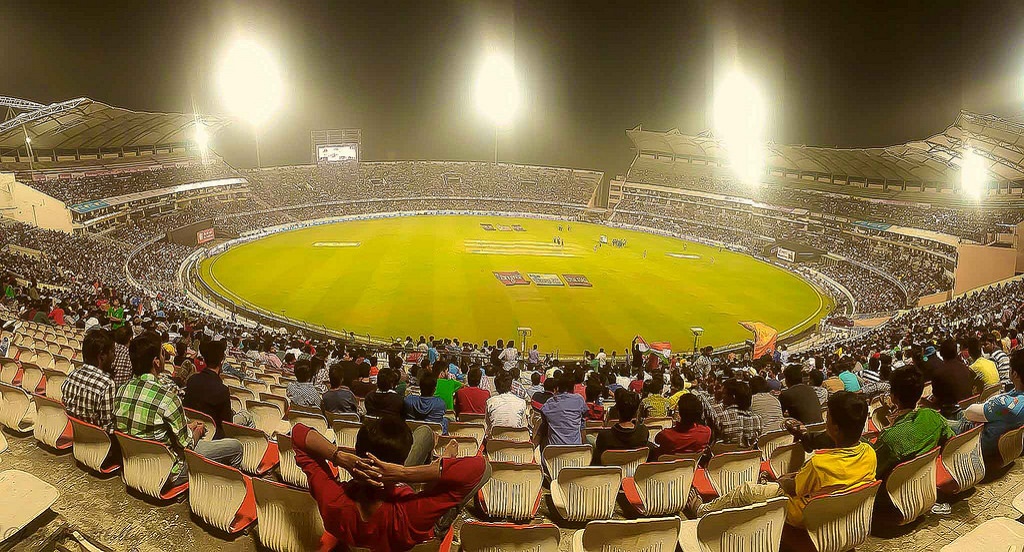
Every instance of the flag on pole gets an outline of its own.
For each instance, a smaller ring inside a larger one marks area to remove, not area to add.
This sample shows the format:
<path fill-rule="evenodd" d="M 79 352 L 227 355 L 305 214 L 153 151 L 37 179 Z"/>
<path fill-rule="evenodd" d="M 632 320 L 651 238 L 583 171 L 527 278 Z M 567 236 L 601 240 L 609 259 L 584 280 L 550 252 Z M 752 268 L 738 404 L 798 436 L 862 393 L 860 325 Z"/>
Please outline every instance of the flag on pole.
<path fill-rule="evenodd" d="M 778 331 L 772 327 L 760 322 L 739 322 L 741 326 L 751 331 L 754 335 L 754 347 L 753 358 L 757 359 L 765 355 L 771 355 L 775 352 L 778 335 Z"/>
<path fill-rule="evenodd" d="M 671 343 L 666 341 L 648 343 L 640 335 L 636 336 L 637 342 L 637 346 L 641 353 L 651 352 L 662 358 L 666 359 L 671 356 Z"/>

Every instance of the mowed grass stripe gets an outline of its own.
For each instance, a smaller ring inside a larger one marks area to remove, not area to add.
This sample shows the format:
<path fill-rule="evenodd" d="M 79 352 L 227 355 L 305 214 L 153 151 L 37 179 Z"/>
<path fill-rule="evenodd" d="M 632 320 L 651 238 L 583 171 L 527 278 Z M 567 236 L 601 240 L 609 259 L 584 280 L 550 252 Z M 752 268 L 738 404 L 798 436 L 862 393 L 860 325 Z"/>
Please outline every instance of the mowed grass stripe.
<path fill-rule="evenodd" d="M 682 261 L 665 254 L 683 251 L 681 240 L 573 222 L 571 231 L 557 232 L 558 222 L 470 216 L 425 216 L 346 222 L 277 234 L 231 249 L 220 256 L 213 270 L 223 287 L 259 306 L 333 328 L 385 336 L 448 335 L 475 342 L 515 337 L 516 326 L 529 326 L 543 349 L 574 353 L 601 346 L 620 351 L 637 332 L 652 340 L 669 340 L 680 351 L 693 345 L 689 327 L 698 324 L 706 329 L 702 342 L 717 345 L 748 339 L 749 333 L 737 324 L 742 320 L 760 320 L 784 330 L 803 321 L 820 306 L 816 291 L 793 275 L 745 256 L 689 242 L 684 251 L 702 258 Z M 503 286 L 491 272 L 583 273 L 594 283 L 594 288 Z M 529 230 L 506 239 L 479 228 L 479 223 L 522 224 Z M 528 251 L 510 255 L 469 253 L 467 243 L 501 242 L 476 249 L 508 251 L 515 242 L 532 243 Z M 602 233 L 610 239 L 626 238 L 629 246 L 593 248 Z M 332 248 L 312 247 L 315 242 L 361 242 L 359 247 Z M 575 256 L 540 256 L 547 251 L 572 252 Z M 566 244 L 555 250 L 553 236 L 560 236 Z"/>

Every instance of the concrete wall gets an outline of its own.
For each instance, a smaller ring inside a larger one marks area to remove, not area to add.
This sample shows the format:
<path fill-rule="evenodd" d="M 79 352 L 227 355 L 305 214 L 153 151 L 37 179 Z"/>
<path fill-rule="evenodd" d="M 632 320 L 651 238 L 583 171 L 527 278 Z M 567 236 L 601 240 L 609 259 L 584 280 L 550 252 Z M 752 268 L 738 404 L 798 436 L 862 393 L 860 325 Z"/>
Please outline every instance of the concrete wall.
<path fill-rule="evenodd" d="M 955 271 L 955 282 L 953 294 L 957 295 L 975 288 L 1015 276 L 1018 259 L 1018 250 L 1010 248 L 990 247 L 968 244 L 961 244 L 958 248 L 958 259 Z"/>
<path fill-rule="evenodd" d="M 919 297 L 917 304 L 918 307 L 931 305 L 941 303 L 947 301 L 950 297 L 950 291 L 942 291 L 930 295 Z"/>
<path fill-rule="evenodd" d="M 71 213 L 65 204 L 31 187 L 16 181 L 13 173 L 0 173 L 0 212 L 5 218 L 9 218 L 44 228 L 71 233 L 73 226 Z"/>

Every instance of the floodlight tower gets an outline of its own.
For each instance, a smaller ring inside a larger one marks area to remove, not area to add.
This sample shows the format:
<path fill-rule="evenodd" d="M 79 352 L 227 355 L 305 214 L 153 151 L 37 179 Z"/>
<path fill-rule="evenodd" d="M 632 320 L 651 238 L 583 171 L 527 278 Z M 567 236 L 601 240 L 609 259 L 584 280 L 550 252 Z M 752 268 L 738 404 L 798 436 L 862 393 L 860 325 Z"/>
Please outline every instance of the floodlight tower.
<path fill-rule="evenodd" d="M 268 49 L 248 38 L 240 38 L 235 40 L 227 50 L 221 61 L 218 76 L 222 99 L 230 111 L 250 124 L 254 130 L 257 162 L 257 167 L 261 167 L 260 145 L 259 140 L 260 128 L 281 105 L 283 96 L 283 85 L 277 61 Z"/>
<path fill-rule="evenodd" d="M 715 134 L 724 144 L 733 170 L 741 181 L 753 186 L 758 185 L 764 177 L 766 164 L 766 144 L 767 110 L 763 96 L 759 88 L 751 78 L 737 69 L 730 72 L 715 86 L 713 116 Z"/>
<path fill-rule="evenodd" d="M 975 200 L 980 200 L 987 190 L 989 177 L 983 157 L 974 150 L 969 148 L 965 148 L 962 153 L 961 174 L 961 191 L 970 197 Z"/>
<path fill-rule="evenodd" d="M 520 92 L 513 62 L 509 57 L 495 53 L 491 53 L 484 59 L 477 76 L 475 87 L 475 95 L 478 111 L 485 117 L 491 120 L 494 125 L 494 164 L 498 163 L 498 138 L 499 130 L 510 126 L 518 110 L 520 101 Z"/>

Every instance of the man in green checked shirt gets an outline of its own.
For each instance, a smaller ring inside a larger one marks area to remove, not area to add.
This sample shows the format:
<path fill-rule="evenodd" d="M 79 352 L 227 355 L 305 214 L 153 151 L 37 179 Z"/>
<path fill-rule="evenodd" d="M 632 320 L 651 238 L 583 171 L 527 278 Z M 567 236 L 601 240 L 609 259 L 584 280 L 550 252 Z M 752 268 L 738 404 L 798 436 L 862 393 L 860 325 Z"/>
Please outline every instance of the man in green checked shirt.
<path fill-rule="evenodd" d="M 182 450 L 188 448 L 213 461 L 237 468 L 241 465 L 243 452 L 241 443 L 235 439 L 222 439 L 211 441 L 201 441 L 206 429 L 201 422 L 188 423 L 184 413 L 181 401 L 177 394 L 160 384 L 158 377 L 163 371 L 160 335 L 148 332 L 133 339 L 128 348 L 134 376 L 116 393 L 114 409 L 115 429 L 134 437 L 166 443 L 176 454 L 178 459 L 173 468 L 167 487 L 179 486 L 188 480 L 187 467 L 182 458 Z"/>

